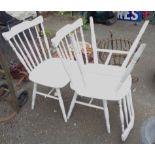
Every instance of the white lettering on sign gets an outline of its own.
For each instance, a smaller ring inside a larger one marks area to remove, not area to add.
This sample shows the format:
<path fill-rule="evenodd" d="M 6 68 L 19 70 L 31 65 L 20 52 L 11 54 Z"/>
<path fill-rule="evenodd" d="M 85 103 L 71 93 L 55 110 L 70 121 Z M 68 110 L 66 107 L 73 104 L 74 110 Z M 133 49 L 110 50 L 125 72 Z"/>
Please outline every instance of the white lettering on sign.
<path fill-rule="evenodd" d="M 123 20 L 128 20 L 135 21 L 139 19 L 139 13 L 135 11 L 119 11 L 117 14 L 117 18 Z"/>
<path fill-rule="evenodd" d="M 132 20 L 137 20 L 138 18 L 138 14 L 136 12 L 132 11 L 131 21 Z"/>
<path fill-rule="evenodd" d="M 119 19 L 123 19 L 124 17 L 124 12 L 120 11 L 117 13 L 117 18 Z"/>
<path fill-rule="evenodd" d="M 128 12 L 126 12 L 124 18 L 124 19 L 129 20 L 130 20 L 130 17 Z"/>

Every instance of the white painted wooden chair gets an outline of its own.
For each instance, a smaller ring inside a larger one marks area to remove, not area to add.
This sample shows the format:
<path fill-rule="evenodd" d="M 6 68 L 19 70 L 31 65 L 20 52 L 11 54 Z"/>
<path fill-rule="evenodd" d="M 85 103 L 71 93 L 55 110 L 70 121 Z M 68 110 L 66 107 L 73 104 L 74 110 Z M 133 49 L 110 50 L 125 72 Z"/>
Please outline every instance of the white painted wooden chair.
<path fill-rule="evenodd" d="M 33 92 L 32 97 L 32 109 L 34 109 L 36 95 L 40 95 L 54 99 L 59 100 L 59 102 L 65 122 L 67 122 L 66 114 L 64 105 L 60 90 L 60 88 L 64 87 L 69 81 L 69 78 L 64 69 L 59 58 L 54 58 L 52 57 L 48 41 L 45 32 L 43 24 L 43 20 L 42 16 L 40 16 L 31 21 L 25 21 L 11 28 L 11 30 L 7 32 L 3 33 L 3 36 L 9 43 L 12 48 L 21 62 L 29 73 L 29 78 L 34 84 Z M 52 88 L 50 92 L 46 93 L 41 92 L 37 90 L 37 85 L 41 85 Z M 57 92 L 57 96 L 51 94 L 55 91 Z M 39 31 L 41 27 L 41 32 L 39 32 Z"/>
<path fill-rule="evenodd" d="M 75 103 L 94 108 L 100 109 L 104 111 L 106 122 L 107 130 L 109 134 L 110 132 L 109 113 L 107 105 L 108 100 L 118 101 L 120 109 L 120 116 L 122 127 L 122 140 L 124 141 L 127 137 L 134 124 L 134 112 L 131 94 L 131 84 L 132 82 L 130 74 L 135 64 L 139 58 L 145 48 L 145 44 L 141 44 L 137 51 L 135 55 L 130 59 L 135 50 L 144 31 L 148 23 L 148 21 L 144 24 L 140 33 L 133 44 L 129 52 L 107 50 L 103 49 L 99 49 L 99 51 L 108 52 L 112 55 L 112 53 L 117 53 L 126 54 L 127 56 L 122 66 L 114 66 L 108 65 L 109 57 L 105 64 L 98 64 L 98 60 L 97 53 L 98 49 L 96 47 L 96 41 L 94 31 L 94 29 L 91 30 L 92 38 L 92 44 L 94 56 L 94 63 L 89 63 L 88 61 L 84 37 L 82 29 L 83 22 L 81 18 L 72 24 L 68 24 L 57 32 L 55 37 L 51 41 L 53 45 L 56 49 L 58 53 L 61 58 L 62 62 L 68 73 L 70 77 L 71 81 L 70 86 L 75 91 L 70 107 L 67 118 L 69 119 L 73 109 L 75 105 Z M 91 98 L 89 103 L 82 102 L 77 100 L 78 95 L 87 97 Z M 100 106 L 92 104 L 93 98 L 100 99 L 103 101 L 103 106 Z M 84 52 L 85 59 L 86 61 L 84 62 L 83 54 Z M 81 41 L 83 46 L 81 51 Z M 70 44 L 72 44 L 72 49 L 70 45 Z M 91 20 L 91 24 L 93 24 Z"/>

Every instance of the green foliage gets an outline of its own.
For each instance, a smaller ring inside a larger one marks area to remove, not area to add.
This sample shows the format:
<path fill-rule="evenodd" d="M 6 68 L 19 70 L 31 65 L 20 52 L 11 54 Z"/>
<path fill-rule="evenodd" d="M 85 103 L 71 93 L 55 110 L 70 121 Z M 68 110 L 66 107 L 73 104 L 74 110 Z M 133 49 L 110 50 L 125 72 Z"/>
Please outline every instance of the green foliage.
<path fill-rule="evenodd" d="M 150 23 L 155 24 L 155 11 L 151 11 L 149 17 L 148 15 L 148 19 L 146 20 L 150 20 Z"/>
<path fill-rule="evenodd" d="M 54 32 L 50 31 L 47 27 L 45 27 L 45 31 L 47 38 L 52 38 L 54 34 L 52 33 Z"/>
<path fill-rule="evenodd" d="M 84 30 L 88 30 L 88 25 L 87 18 L 85 16 L 82 18 L 83 22 L 83 28 Z"/>

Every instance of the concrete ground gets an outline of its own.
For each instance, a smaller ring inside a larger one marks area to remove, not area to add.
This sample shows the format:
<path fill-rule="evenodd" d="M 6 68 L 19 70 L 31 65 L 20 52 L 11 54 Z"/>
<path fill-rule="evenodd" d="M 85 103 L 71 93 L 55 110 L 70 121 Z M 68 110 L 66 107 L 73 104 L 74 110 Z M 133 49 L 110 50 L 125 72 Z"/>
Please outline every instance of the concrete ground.
<path fill-rule="evenodd" d="M 76 105 L 73 112 L 71 117 L 67 123 L 64 122 L 60 108 L 57 101 L 51 99 L 45 98 L 39 96 L 37 97 L 35 109 L 32 112 L 31 107 L 31 99 L 32 83 L 30 82 L 24 84 L 24 87 L 28 88 L 30 96 L 28 103 L 23 107 L 18 115 L 11 122 L 5 123 L 0 124 L 0 143 L 102 143 L 140 143 L 140 129 L 143 122 L 152 116 L 155 116 L 155 76 L 154 78 L 155 70 L 155 25 L 149 25 L 143 37 L 142 41 L 148 44 L 140 60 L 133 71 L 133 75 L 138 77 L 139 79 L 138 83 L 133 84 L 133 98 L 135 113 L 135 120 L 134 127 L 125 142 L 121 142 L 121 126 L 119 116 L 119 110 L 118 105 L 114 102 L 109 102 L 108 106 L 109 106 L 111 129 L 111 135 L 106 132 L 105 120 L 103 111 L 97 110 L 79 105 Z M 116 37 L 124 36 L 126 38 L 134 39 L 139 31 L 142 24 L 142 22 L 136 26 L 131 22 L 117 21 L 114 25 L 108 26 L 97 24 L 95 26 L 96 35 L 98 39 L 108 38 L 109 36 L 108 30 L 112 30 Z M 45 24 L 48 28 L 48 29 L 54 33 L 65 24 L 71 23 L 76 19 L 72 19 L 69 17 L 63 17 L 51 16 L 45 19 Z M 70 88 L 68 84 L 66 87 L 62 89 L 62 93 L 65 105 L 66 111 L 68 111 L 71 100 L 73 95 L 73 91 Z M 88 29 L 85 33 L 87 41 L 90 41 L 90 34 Z M 95 100 L 96 103 L 102 103 L 98 100 Z M 41 89 L 47 89 L 41 87 Z"/>

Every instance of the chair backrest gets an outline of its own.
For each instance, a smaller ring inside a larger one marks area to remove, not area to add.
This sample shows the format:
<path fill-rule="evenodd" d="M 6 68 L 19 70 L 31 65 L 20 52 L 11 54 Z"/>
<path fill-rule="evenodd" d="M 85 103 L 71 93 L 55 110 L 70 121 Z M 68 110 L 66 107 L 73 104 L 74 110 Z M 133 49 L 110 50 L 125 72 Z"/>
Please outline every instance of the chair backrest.
<path fill-rule="evenodd" d="M 124 82 L 128 77 L 131 73 L 135 65 L 138 61 L 140 58 L 140 57 L 142 54 L 146 46 L 146 44 L 141 44 L 136 52 L 133 56 L 130 62 L 122 75 L 122 76 L 119 83 L 118 82 L 118 87 L 117 85 L 116 90 L 119 90 Z"/>
<path fill-rule="evenodd" d="M 83 22 L 81 18 L 80 18 L 74 22 L 75 23 L 69 24 L 67 25 L 62 28 L 56 33 L 56 37 L 52 39 L 52 41 L 55 47 L 59 46 L 60 50 L 64 50 L 64 53 L 67 54 L 66 51 L 67 51 L 70 53 L 71 59 L 72 57 L 71 51 L 73 48 L 69 38 L 71 33 L 74 34 L 75 38 L 77 43 L 78 49 L 81 53 L 83 55 L 84 61 L 85 59 L 87 64 L 88 62 L 88 58 L 87 54 L 85 41 L 82 27 L 83 26 Z M 64 45 L 63 46 L 64 42 L 66 42 L 66 47 Z M 61 47 L 60 44 L 62 44 L 62 45 Z M 67 47 L 67 49 L 65 48 Z"/>
<path fill-rule="evenodd" d="M 84 38 L 82 26 L 83 26 L 83 22 L 81 18 L 77 20 L 72 24 L 69 24 L 65 26 L 62 28 L 57 32 L 55 37 L 51 39 L 52 44 L 55 49 L 58 53 L 58 54 L 61 59 L 66 71 L 68 73 L 72 83 L 77 86 L 81 84 L 83 85 L 84 84 L 84 80 L 82 74 L 80 73 L 83 73 L 82 68 L 83 68 L 82 65 L 84 65 L 84 58 L 86 61 L 86 63 L 88 63 L 88 59 L 86 51 L 86 47 Z"/>
<path fill-rule="evenodd" d="M 124 70 L 123 68 L 124 72 L 122 74 L 120 78 L 120 80 L 116 88 L 117 92 L 119 90 L 128 77 L 131 73 L 136 63 L 137 63 L 141 56 L 146 46 L 146 44 L 142 43 L 144 44 L 141 44 L 136 52 L 130 60 L 129 64 L 128 65 Z M 76 56 L 77 62 L 79 62 L 78 64 L 82 74 L 82 77 L 85 85 L 85 78 L 82 68 L 80 61 L 81 61 L 80 58 L 79 56 L 78 58 L 78 50 L 74 36 L 72 34 L 71 39 L 71 40 L 73 44 L 75 50 L 74 51 L 74 52 Z"/>
<path fill-rule="evenodd" d="M 149 23 L 148 19 L 147 21 L 145 21 L 141 29 L 133 43 L 128 53 L 128 54 L 123 63 L 122 66 L 125 67 L 128 65 L 130 59 L 136 50 L 139 43 L 142 37 L 142 36 L 144 33 Z"/>
<path fill-rule="evenodd" d="M 79 28 L 81 29 L 80 34 L 81 32 L 83 37 L 82 27 L 83 23 L 82 24 L 82 19 L 80 19 L 71 24 L 69 24 L 60 29 L 56 34 L 56 36 L 52 39 L 51 40 L 52 44 L 57 52 L 58 52 L 60 59 L 61 57 L 62 62 L 70 77 L 72 83 L 78 87 L 81 83 L 84 87 L 86 83 L 85 80 L 84 70 L 83 72 L 84 61 L 82 53 L 83 52 L 80 47 L 79 40 L 77 36 L 77 32 L 76 32 Z M 131 60 L 129 64 L 125 70 L 120 79 L 120 83 L 119 83 L 117 88 L 118 90 L 130 74 L 135 64 L 140 57 L 146 45 L 145 44 L 141 44 L 137 51 L 131 59 Z M 83 44 L 82 44 L 84 47 L 84 37 L 83 40 Z M 86 56 L 87 58 L 87 53 Z"/>
<path fill-rule="evenodd" d="M 9 42 L 10 45 L 16 54 L 17 56 L 28 72 L 29 73 L 39 64 L 45 60 L 52 57 L 51 56 L 51 55 L 48 41 L 46 36 L 44 27 L 43 22 L 43 18 L 44 17 L 40 16 L 30 21 L 25 21 L 11 28 L 11 30 L 2 34 L 5 40 Z"/>
<path fill-rule="evenodd" d="M 148 19 L 147 21 L 145 21 L 141 29 L 133 43 L 130 49 L 127 53 L 127 55 L 122 65 L 122 67 L 127 67 L 128 64 L 131 58 L 136 50 L 139 43 L 142 37 L 142 36 L 146 29 L 149 23 Z M 94 18 L 90 17 L 90 26 L 91 34 L 92 44 L 94 59 L 94 63 L 98 63 L 98 56 L 97 47 L 95 33 L 94 28 L 94 24 L 93 19 Z M 110 53 L 111 55 L 113 54 L 111 53 Z M 109 57 L 110 59 L 110 56 Z"/>
<path fill-rule="evenodd" d="M 138 61 L 144 50 L 146 46 L 146 44 L 140 44 L 139 48 L 136 50 L 136 49 L 138 45 L 139 41 L 139 37 L 140 39 L 145 30 L 148 24 L 148 20 L 147 22 L 145 22 L 140 32 L 134 42 L 132 46 L 135 47 L 134 49 L 137 52 L 132 51 L 133 48 L 131 47 L 130 51 L 128 52 L 132 55 L 127 55 L 128 57 L 130 56 L 129 62 L 125 68 L 123 73 L 120 78 L 120 82 L 118 84 L 116 88 L 116 90 L 119 90 L 120 89 L 122 85 L 131 73 L 135 65 Z M 83 80 L 85 77 L 82 69 L 81 60 L 81 55 L 79 55 L 78 49 L 77 42 L 74 36 L 75 35 L 71 35 L 71 41 L 74 47 L 74 52 L 80 69 L 82 74 Z M 92 46 L 94 45 L 94 48 L 95 48 L 95 35 L 93 35 L 93 32 L 92 34 L 94 37 L 94 39 L 92 39 Z M 96 49 L 92 49 L 95 50 L 96 56 L 97 59 L 97 51 Z M 93 20 L 89 22 L 91 23 L 89 24 L 92 24 Z M 95 62 L 95 57 L 94 59 L 94 64 Z M 93 43 L 94 41 L 94 44 Z M 134 53 L 131 53 L 132 52 Z"/>

